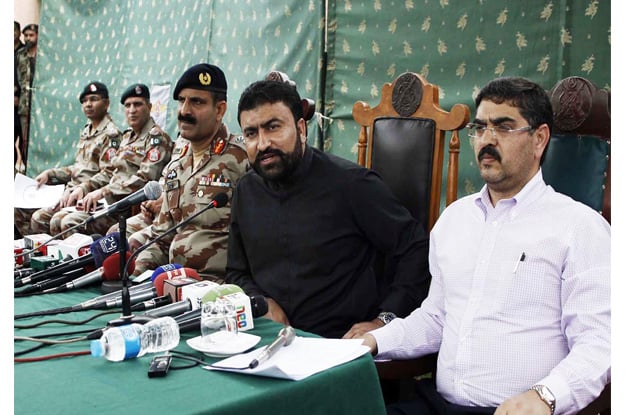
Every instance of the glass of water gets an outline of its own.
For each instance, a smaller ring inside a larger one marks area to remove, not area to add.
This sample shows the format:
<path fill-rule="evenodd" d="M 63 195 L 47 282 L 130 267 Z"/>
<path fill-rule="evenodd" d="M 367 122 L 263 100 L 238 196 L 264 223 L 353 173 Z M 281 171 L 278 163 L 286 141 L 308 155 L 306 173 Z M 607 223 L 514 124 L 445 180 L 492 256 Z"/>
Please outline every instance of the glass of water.
<path fill-rule="evenodd" d="M 234 304 L 227 300 L 219 298 L 216 301 L 203 303 L 201 307 L 201 334 L 203 343 L 207 345 L 213 345 L 227 342 L 234 339 L 238 333 L 238 329 L 236 319 L 236 312 Z"/>

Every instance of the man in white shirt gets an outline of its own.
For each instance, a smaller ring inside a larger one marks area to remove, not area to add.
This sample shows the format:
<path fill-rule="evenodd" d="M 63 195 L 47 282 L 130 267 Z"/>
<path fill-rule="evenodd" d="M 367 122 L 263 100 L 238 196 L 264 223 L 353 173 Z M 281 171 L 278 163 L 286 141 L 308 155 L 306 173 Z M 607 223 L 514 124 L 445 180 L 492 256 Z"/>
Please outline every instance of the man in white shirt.
<path fill-rule="evenodd" d="M 598 212 L 555 191 L 543 181 L 540 165 L 550 137 L 554 115 L 548 97 L 541 87 L 523 78 L 499 78 L 487 84 L 476 97 L 476 118 L 468 127 L 480 173 L 486 184 L 479 193 L 464 197 L 445 209 L 431 233 L 429 260 L 432 281 L 428 296 L 421 306 L 405 318 L 397 318 L 385 326 L 363 335 L 365 342 L 379 358 L 408 359 L 439 351 L 435 390 L 421 395 L 423 400 L 390 405 L 387 413 L 406 414 L 478 413 L 499 415 L 532 414 L 575 414 L 594 400 L 611 380 L 610 345 L 610 226 Z"/>

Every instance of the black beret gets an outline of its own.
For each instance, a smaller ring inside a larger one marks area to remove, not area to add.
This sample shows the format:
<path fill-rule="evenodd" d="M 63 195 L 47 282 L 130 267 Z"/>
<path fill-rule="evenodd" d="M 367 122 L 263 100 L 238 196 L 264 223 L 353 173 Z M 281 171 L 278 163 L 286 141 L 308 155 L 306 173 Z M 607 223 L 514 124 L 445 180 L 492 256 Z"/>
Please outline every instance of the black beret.
<path fill-rule="evenodd" d="M 130 86 L 124 91 L 121 97 L 121 103 L 124 104 L 125 100 L 130 97 L 136 97 L 145 98 L 148 102 L 150 98 L 150 92 L 147 86 L 143 84 L 138 83 Z"/>
<path fill-rule="evenodd" d="M 217 66 L 205 63 L 201 63 L 193 66 L 186 70 L 178 81 L 174 90 L 173 97 L 176 101 L 178 98 L 178 94 L 182 89 L 187 88 L 212 91 L 215 92 L 227 93 L 227 84 L 225 76 L 222 70 Z"/>
<path fill-rule="evenodd" d="M 100 82 L 91 82 L 85 86 L 82 92 L 79 97 L 81 103 L 85 95 L 92 94 L 98 94 L 102 96 L 102 98 L 109 99 L 108 90 L 106 85 Z"/>
<path fill-rule="evenodd" d="M 37 33 L 38 33 L 38 25 L 36 24 L 28 24 L 22 29 L 22 33 L 25 34 L 26 31 L 33 31 Z"/>

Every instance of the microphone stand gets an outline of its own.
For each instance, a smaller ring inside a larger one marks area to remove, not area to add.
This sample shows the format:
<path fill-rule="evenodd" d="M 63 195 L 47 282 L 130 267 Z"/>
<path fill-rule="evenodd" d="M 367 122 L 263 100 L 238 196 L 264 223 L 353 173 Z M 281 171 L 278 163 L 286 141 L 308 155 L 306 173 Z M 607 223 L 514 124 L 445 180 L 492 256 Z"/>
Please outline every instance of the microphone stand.
<path fill-rule="evenodd" d="M 108 322 L 108 326 L 117 326 L 127 324 L 134 322 L 144 323 L 153 319 L 148 316 L 135 316 L 131 314 L 130 303 L 130 294 L 127 287 L 128 279 L 128 272 L 127 268 L 129 263 L 141 252 L 150 246 L 159 241 L 179 228 L 185 225 L 200 215 L 212 208 L 225 206 L 227 200 L 219 202 L 214 198 L 209 204 L 184 220 L 170 228 L 162 234 L 135 250 L 129 257 L 127 261 L 125 259 L 125 252 L 120 257 L 120 261 L 125 261 L 124 265 L 121 269 L 121 275 L 123 283 L 121 294 L 123 315 L 119 318 Z M 120 245 L 120 254 L 125 244 L 125 230 L 126 224 L 120 222 L 120 236 L 124 235 L 123 241 Z M 124 229 L 122 234 L 122 225 Z"/>
<path fill-rule="evenodd" d="M 132 314 L 130 293 L 129 286 L 129 278 L 127 270 L 128 263 L 133 259 L 132 254 L 128 261 L 126 259 L 126 254 L 128 250 L 126 235 L 127 231 L 126 214 L 128 209 L 120 213 L 118 222 L 120 235 L 120 245 L 119 252 L 120 256 L 121 288 L 121 295 L 122 315 L 119 319 L 113 320 L 108 323 L 109 326 L 117 326 L 135 323 L 143 324 L 151 320 L 151 317 L 143 316 L 136 316 Z"/>

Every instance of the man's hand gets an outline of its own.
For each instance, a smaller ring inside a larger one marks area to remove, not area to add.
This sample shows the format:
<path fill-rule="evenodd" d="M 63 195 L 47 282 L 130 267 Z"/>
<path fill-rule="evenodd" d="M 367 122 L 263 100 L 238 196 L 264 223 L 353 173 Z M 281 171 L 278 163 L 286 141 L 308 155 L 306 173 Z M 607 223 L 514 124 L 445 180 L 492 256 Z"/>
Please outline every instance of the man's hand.
<path fill-rule="evenodd" d="M 103 195 L 102 189 L 97 189 L 87 194 L 81 201 L 81 203 L 85 212 L 91 212 L 95 211 L 97 206 L 97 202 L 102 199 Z"/>
<path fill-rule="evenodd" d="M 62 202 L 61 206 L 62 208 L 76 205 L 78 201 L 82 199 L 84 197 L 84 193 L 83 189 L 79 186 L 78 186 L 70 193 L 64 205 Z"/>
<path fill-rule="evenodd" d="M 268 313 L 263 316 L 268 318 L 278 323 L 286 325 L 290 325 L 287 317 L 284 311 L 281 307 L 276 301 L 271 298 L 267 298 L 268 308 Z"/>
<path fill-rule="evenodd" d="M 37 176 L 35 178 L 36 183 L 37 181 L 37 186 L 38 188 L 43 185 L 48 183 L 49 179 L 49 175 L 47 170 L 45 170 Z"/>
<path fill-rule="evenodd" d="M 378 328 L 384 326 L 384 324 L 380 319 L 376 318 L 368 322 L 362 322 L 354 324 L 350 329 L 343 337 L 344 339 L 359 338 L 368 332 Z"/>
<path fill-rule="evenodd" d="M 160 211 L 163 200 L 162 194 L 158 199 L 145 201 L 141 203 L 140 208 L 141 214 L 143 215 L 147 222 L 152 222 L 156 217 Z"/>
<path fill-rule="evenodd" d="M 521 394 L 512 397 L 503 402 L 495 411 L 494 415 L 550 415 L 551 411 L 547 404 L 541 399 L 536 391 L 532 390 L 529 390 Z"/>

